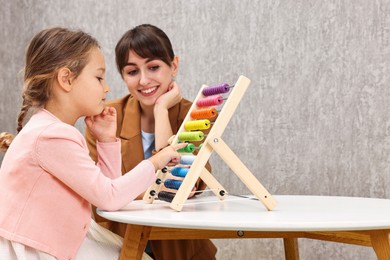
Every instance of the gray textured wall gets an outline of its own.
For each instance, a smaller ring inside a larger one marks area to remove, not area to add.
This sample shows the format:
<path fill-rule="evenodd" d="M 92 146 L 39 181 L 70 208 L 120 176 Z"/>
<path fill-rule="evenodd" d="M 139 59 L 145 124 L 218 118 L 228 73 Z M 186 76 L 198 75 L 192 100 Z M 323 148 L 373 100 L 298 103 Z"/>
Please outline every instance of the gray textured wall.
<path fill-rule="evenodd" d="M 142 23 L 152 23 L 162 28 L 170 36 L 181 65 L 178 79 L 185 97 L 192 101 L 202 84 L 233 83 L 242 74 L 250 78 L 252 83 L 223 137 L 232 148 L 272 194 L 304 194 L 358 196 L 389 198 L 390 124 L 387 105 L 390 101 L 389 81 L 390 69 L 390 2 L 383 0 L 372 1 L 362 0 L 338 1 L 307 0 L 265 1 L 235 0 L 93 1 L 57 1 L 0 0 L 0 58 L 0 92 L 0 124 L 3 131 L 14 131 L 20 104 L 20 77 L 17 73 L 22 69 L 24 48 L 33 34 L 45 27 L 59 25 L 83 29 L 99 39 L 107 59 L 108 69 L 107 79 L 111 86 L 110 98 L 118 98 L 127 92 L 115 69 L 113 49 L 120 36 L 129 28 Z M 283 259 L 282 240 L 214 240 L 219 248 L 218 259 Z M 301 259 L 375 259 L 375 254 L 368 248 L 300 239 Z M 213 161 L 215 175 L 230 192 L 244 194 L 249 192 L 215 155 Z M 83 131 L 82 123 L 77 126 Z"/>

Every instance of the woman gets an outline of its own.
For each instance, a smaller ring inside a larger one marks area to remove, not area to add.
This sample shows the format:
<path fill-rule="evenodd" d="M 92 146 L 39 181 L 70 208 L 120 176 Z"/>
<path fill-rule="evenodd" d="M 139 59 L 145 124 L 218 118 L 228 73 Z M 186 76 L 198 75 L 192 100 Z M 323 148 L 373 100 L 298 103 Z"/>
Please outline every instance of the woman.
<path fill-rule="evenodd" d="M 142 24 L 126 32 L 118 42 L 115 50 L 117 68 L 128 89 L 131 94 L 107 104 L 117 109 L 117 137 L 121 139 L 122 145 L 122 172 L 126 173 L 141 161 L 168 145 L 168 139 L 178 131 L 191 106 L 191 102 L 181 97 L 179 85 L 174 81 L 178 71 L 178 57 L 174 55 L 170 40 L 162 30 L 152 25 Z M 152 252 L 146 251 L 157 259 L 215 259 L 216 248 L 210 240 L 167 240 L 163 241 L 150 241 Z M 118 234 L 124 237 L 126 224 L 113 223 L 96 216 L 96 220 Z M 92 159 L 97 160 L 95 141 L 92 134 L 88 130 L 86 136 Z M 205 184 L 199 180 L 193 190 L 204 190 Z"/>

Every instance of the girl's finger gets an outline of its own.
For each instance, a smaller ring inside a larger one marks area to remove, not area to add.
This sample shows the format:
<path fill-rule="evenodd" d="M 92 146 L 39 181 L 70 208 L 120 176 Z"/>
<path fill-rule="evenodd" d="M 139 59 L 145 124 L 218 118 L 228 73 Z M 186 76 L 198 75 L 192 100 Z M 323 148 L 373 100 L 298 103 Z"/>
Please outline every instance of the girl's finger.
<path fill-rule="evenodd" d="M 176 151 L 179 149 L 186 147 L 188 144 L 189 143 L 178 143 L 180 144 L 172 145 L 170 146 Z"/>

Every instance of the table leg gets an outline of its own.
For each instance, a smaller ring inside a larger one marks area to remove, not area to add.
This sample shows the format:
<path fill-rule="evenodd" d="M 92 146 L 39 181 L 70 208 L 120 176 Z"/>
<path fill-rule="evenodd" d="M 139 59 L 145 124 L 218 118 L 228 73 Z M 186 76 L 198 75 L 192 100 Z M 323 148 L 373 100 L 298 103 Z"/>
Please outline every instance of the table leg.
<path fill-rule="evenodd" d="M 126 230 L 120 257 L 120 260 L 141 260 L 148 240 L 150 235 L 151 227 L 136 225 L 128 224 Z"/>
<path fill-rule="evenodd" d="M 375 231 L 372 231 L 370 237 L 371 235 L 371 241 L 373 249 L 374 249 L 377 256 L 378 260 L 386 260 L 390 259 L 390 242 L 389 238 L 390 230 L 379 230 Z"/>
<path fill-rule="evenodd" d="M 288 260 L 299 260 L 298 240 L 297 238 L 296 238 L 285 238 L 283 239 L 284 243 L 285 259 Z"/>

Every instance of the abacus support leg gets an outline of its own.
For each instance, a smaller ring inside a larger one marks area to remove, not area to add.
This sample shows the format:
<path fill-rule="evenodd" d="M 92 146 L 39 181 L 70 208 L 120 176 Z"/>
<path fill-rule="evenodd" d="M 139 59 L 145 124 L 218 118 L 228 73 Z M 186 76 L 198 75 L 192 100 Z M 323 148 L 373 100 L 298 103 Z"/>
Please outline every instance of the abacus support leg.
<path fill-rule="evenodd" d="M 208 171 L 205 167 L 201 173 L 200 177 L 213 192 L 220 200 L 224 200 L 225 199 L 227 194 L 225 189 L 222 186 L 209 171 Z M 221 190 L 222 192 L 225 195 L 221 195 Z"/>
<path fill-rule="evenodd" d="M 209 138 L 209 144 L 214 150 L 225 162 L 241 180 L 249 189 L 263 204 L 268 210 L 272 210 L 276 205 L 276 203 L 272 196 L 241 161 L 221 138 L 213 136 L 214 137 Z"/>

